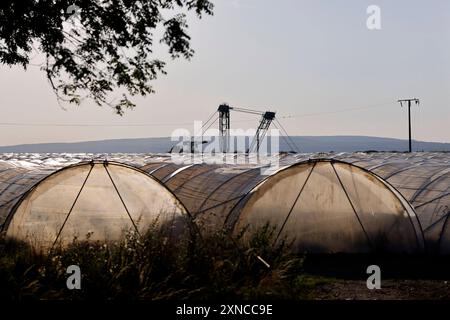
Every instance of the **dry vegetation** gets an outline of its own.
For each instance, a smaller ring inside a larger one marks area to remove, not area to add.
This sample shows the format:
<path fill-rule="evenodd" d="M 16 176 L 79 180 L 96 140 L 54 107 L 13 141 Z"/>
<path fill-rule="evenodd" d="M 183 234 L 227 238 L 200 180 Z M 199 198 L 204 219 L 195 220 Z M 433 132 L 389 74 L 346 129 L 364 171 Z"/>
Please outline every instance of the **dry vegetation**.
<path fill-rule="evenodd" d="M 128 234 L 121 243 L 92 243 L 75 240 L 68 248 L 54 250 L 48 254 L 38 253 L 25 244 L 12 241 L 2 240 L 0 247 L 0 299 L 145 299 L 154 300 L 187 299 L 201 300 L 222 299 L 286 299 L 303 296 L 303 291 L 301 287 L 302 257 L 291 254 L 286 242 L 272 247 L 272 233 L 269 228 L 264 228 L 245 244 L 239 237 L 233 238 L 222 232 L 203 239 L 189 234 L 176 238 L 168 236 L 166 232 L 153 230 L 144 236 Z M 81 290 L 67 290 L 66 285 L 67 276 L 66 268 L 70 265 L 79 265 L 82 275 Z M 271 266 L 266 266 L 263 260 Z"/>
<path fill-rule="evenodd" d="M 56 249 L 47 254 L 38 253 L 26 244 L 4 239 L 0 239 L 0 299 L 5 300 L 146 300 L 159 301 L 172 300 L 221 301 L 254 300 L 264 301 L 310 299 L 450 299 L 450 283 L 447 270 L 450 265 L 449 259 L 423 257 L 335 256 L 296 255 L 291 253 L 290 244 L 285 242 L 274 246 L 272 228 L 264 227 L 247 242 L 239 236 L 233 237 L 225 233 L 219 233 L 203 238 L 189 234 L 175 238 L 163 230 L 151 230 L 144 237 L 128 233 L 120 243 L 95 243 L 76 240 L 66 249 Z M 379 264 L 383 269 L 382 290 L 367 290 L 365 268 L 371 264 Z M 80 265 L 82 275 L 81 290 L 68 290 L 66 286 L 68 265 Z"/>

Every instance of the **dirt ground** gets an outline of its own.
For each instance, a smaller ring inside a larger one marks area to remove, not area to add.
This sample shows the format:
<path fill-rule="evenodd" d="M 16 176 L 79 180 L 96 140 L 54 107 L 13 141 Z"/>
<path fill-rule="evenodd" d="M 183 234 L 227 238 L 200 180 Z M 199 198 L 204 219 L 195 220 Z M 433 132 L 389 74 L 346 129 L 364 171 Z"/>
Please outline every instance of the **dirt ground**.
<path fill-rule="evenodd" d="M 369 290 L 366 285 L 366 281 L 362 280 L 352 280 L 334 279 L 317 284 L 311 292 L 312 299 L 325 300 L 450 300 L 450 281 L 444 280 L 407 280 L 387 279 L 382 281 L 380 289 Z"/>
<path fill-rule="evenodd" d="M 305 269 L 307 281 L 303 281 L 308 289 L 308 295 L 309 299 L 330 300 L 450 300 L 450 257 L 424 256 L 377 256 L 353 255 L 311 256 L 305 258 Z M 378 265 L 381 271 L 381 289 L 368 290 L 366 282 L 369 275 L 366 270 L 369 265 Z"/>

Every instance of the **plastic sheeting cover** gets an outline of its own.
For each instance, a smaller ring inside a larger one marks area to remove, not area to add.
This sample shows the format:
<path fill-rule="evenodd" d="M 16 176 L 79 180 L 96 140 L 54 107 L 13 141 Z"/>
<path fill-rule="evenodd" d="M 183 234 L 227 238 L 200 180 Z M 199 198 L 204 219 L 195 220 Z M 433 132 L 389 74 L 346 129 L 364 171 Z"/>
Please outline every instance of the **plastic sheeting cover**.
<path fill-rule="evenodd" d="M 29 184 L 27 190 L 10 214 L 5 226 L 7 236 L 31 242 L 34 246 L 49 247 L 56 243 L 64 245 L 71 242 L 75 239 L 106 240 L 118 240 L 126 231 L 135 230 L 141 233 L 145 232 L 152 223 L 175 223 L 186 214 L 185 208 L 172 193 L 155 179 L 136 169 L 125 165 L 114 163 L 93 162 L 74 165 L 55 172 L 42 180 L 31 189 Z"/>
<path fill-rule="evenodd" d="M 424 248 L 423 237 L 414 212 L 407 202 L 388 185 L 371 173 L 349 164 L 330 161 L 312 161 L 291 166 L 265 180 L 248 194 L 234 209 L 227 223 L 237 232 L 241 232 L 245 228 L 249 234 L 268 224 L 275 227 L 276 239 L 294 241 L 294 247 L 299 251 L 306 251 L 318 253 L 359 253 L 376 251 L 414 253 L 422 252 Z"/>

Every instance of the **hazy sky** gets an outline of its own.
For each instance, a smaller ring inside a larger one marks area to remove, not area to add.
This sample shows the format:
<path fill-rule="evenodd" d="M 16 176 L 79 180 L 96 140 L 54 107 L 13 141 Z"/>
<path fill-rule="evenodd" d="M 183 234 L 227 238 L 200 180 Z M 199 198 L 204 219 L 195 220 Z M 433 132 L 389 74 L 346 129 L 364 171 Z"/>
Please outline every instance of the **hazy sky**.
<path fill-rule="evenodd" d="M 143 98 L 136 98 L 137 108 L 122 117 L 117 116 L 108 108 L 100 108 L 91 103 L 86 103 L 79 107 L 70 105 L 64 111 L 58 104 L 43 74 L 38 67 L 31 67 L 25 72 L 18 68 L 0 67 L 0 145 L 27 143 L 77 141 L 119 138 L 169 136 L 174 129 L 184 127 L 191 130 L 193 120 L 206 120 L 221 102 L 227 102 L 231 105 L 263 110 L 275 110 L 289 133 L 293 135 L 362 135 L 407 138 L 407 113 L 395 102 L 399 98 L 419 97 L 422 101 L 421 106 L 413 110 L 414 139 L 450 142 L 450 0 L 417 1 L 407 0 L 344 0 L 216 0 L 215 16 L 200 20 L 190 19 L 190 33 L 196 54 L 190 62 L 184 60 L 168 61 L 168 75 L 160 77 L 154 84 L 156 94 Z M 367 30 L 367 7 L 373 4 L 381 7 L 381 30 Z M 258 116 L 232 114 L 232 127 L 248 128 L 257 124 Z M 87 124 L 91 126 L 49 126 L 53 125 Z M 20 123 L 28 125 L 12 126 L 4 123 Z M 164 56 L 158 49 L 159 58 Z"/>

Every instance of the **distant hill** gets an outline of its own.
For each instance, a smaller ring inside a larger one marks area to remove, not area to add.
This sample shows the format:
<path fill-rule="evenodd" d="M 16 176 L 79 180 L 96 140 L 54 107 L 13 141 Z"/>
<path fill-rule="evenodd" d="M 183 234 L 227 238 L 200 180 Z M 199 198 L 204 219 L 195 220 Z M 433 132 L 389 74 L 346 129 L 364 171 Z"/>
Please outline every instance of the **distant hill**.
<path fill-rule="evenodd" d="M 0 153 L 10 153 L 14 152 L 21 153 L 116 153 L 163 153 L 168 152 L 173 144 L 168 136 L 159 138 L 119 139 L 110 140 L 92 141 L 68 143 L 53 143 L 29 144 L 0 147 Z M 293 136 L 292 139 L 302 152 L 327 152 L 331 151 L 340 152 L 369 151 L 369 150 L 380 151 L 406 151 L 408 147 L 408 141 L 400 139 L 359 136 Z M 413 141 L 413 151 L 450 151 L 450 143 L 439 143 L 431 142 Z M 280 146 L 281 151 L 290 151 L 284 139 L 280 139 Z"/>

